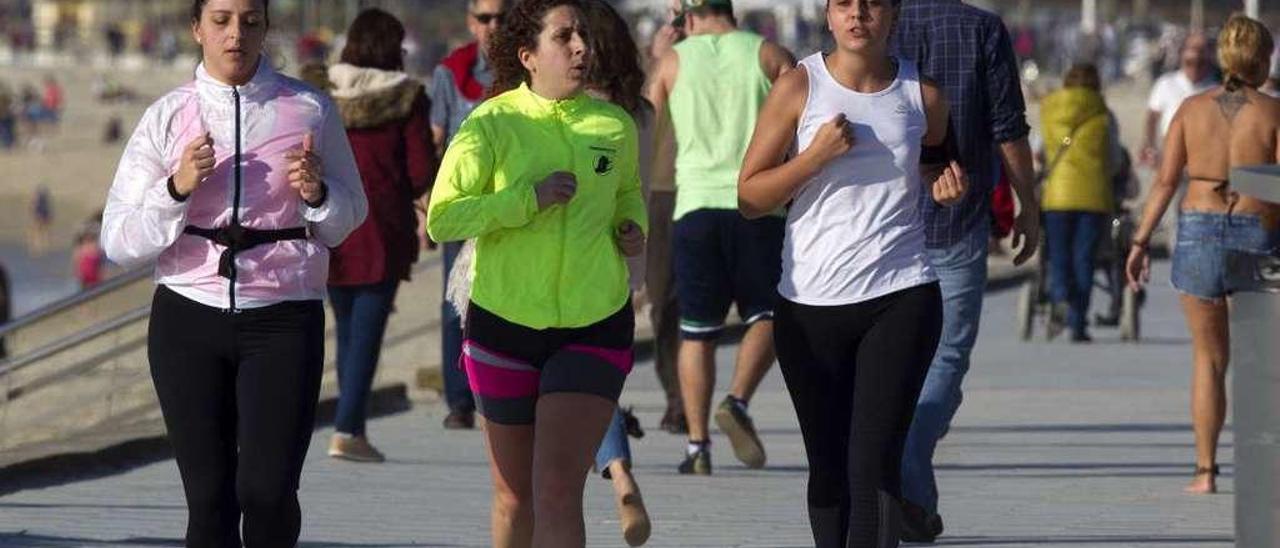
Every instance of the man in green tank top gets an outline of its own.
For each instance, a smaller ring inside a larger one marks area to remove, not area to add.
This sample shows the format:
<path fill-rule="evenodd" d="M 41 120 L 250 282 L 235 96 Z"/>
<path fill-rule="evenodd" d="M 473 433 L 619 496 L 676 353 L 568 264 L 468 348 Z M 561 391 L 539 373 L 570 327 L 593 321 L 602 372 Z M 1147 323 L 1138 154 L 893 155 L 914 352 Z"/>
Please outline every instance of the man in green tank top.
<path fill-rule="evenodd" d="M 774 360 L 772 317 L 780 272 L 784 223 L 780 216 L 748 221 L 738 213 L 737 186 L 739 171 L 761 107 L 775 79 L 795 65 L 794 57 L 784 48 L 737 28 L 731 0 L 681 0 L 681 13 L 674 24 L 683 27 L 687 37 L 656 62 L 647 94 L 659 113 L 657 135 L 673 129 L 676 146 L 674 255 L 677 299 L 680 311 L 679 375 L 689 434 L 689 446 L 680 473 L 711 474 L 708 427 L 714 385 L 716 344 L 732 303 L 748 328 L 742 342 L 730 391 L 715 413 L 718 426 L 728 436 L 737 457 L 751 468 L 763 467 L 766 455 L 747 411 L 747 403 Z"/>

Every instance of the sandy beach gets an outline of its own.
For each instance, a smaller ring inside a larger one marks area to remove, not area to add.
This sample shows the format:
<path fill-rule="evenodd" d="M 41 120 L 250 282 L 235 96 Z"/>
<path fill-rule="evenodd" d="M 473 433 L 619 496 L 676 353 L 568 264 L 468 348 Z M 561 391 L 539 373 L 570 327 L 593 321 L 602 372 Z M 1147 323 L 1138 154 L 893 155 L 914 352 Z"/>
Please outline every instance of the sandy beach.
<path fill-rule="evenodd" d="M 42 134 L 35 143 L 22 143 L 10 150 L 0 150 L 0 260 L 9 272 L 13 287 L 15 316 L 53 299 L 73 293 L 78 288 L 70 276 L 70 249 L 73 238 L 84 222 L 103 206 L 125 142 L 147 106 L 158 97 L 190 77 L 188 71 L 171 68 L 128 69 L 86 68 L 82 69 L 6 66 L 0 80 L 16 90 L 27 84 L 38 86 L 46 75 L 53 74 L 65 89 L 65 108 L 60 123 Z M 26 236 L 32 221 L 32 200 L 39 185 L 47 186 L 51 194 L 53 218 L 48 251 L 38 256 L 29 255 Z M 94 82 L 101 78 L 112 78 L 138 95 L 130 102 L 100 103 L 93 95 Z M 103 143 L 106 122 L 117 115 L 123 122 L 124 137 L 117 143 Z"/>
<path fill-rule="evenodd" d="M 53 74 L 64 88 L 66 103 L 62 118 L 58 125 L 39 138 L 44 143 L 37 145 L 21 145 L 10 151 L 0 151 L 0 241 L 20 243 L 30 222 L 32 197 L 38 185 L 45 184 L 50 190 L 53 200 L 55 242 L 69 242 L 72 234 L 82 221 L 103 205 L 125 142 L 146 107 L 159 96 L 189 78 L 189 73 L 175 69 L 114 70 L 100 69 L 42 69 L 23 67 L 6 67 L 2 79 L 14 89 L 26 84 L 37 85 L 47 75 Z M 129 102 L 101 103 L 94 98 L 92 90 L 95 79 L 104 77 L 111 78 L 138 93 L 136 100 Z M 124 138 L 112 145 L 102 142 L 106 124 L 113 116 L 123 120 Z"/>

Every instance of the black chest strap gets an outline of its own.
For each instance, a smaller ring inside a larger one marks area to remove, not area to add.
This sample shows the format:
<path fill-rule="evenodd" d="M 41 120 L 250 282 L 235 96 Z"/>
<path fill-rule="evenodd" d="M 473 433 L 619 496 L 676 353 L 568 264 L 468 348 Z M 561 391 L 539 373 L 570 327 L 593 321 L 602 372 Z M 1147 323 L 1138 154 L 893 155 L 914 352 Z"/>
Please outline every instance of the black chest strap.
<path fill-rule="evenodd" d="M 218 274 L 224 278 L 235 279 L 235 270 L 234 259 L 236 254 L 264 244 L 293 240 L 306 240 L 308 236 L 306 227 L 261 230 L 249 228 L 235 224 L 215 229 L 203 228 L 189 225 L 184 228 L 184 233 L 208 239 L 214 243 L 225 248 L 220 257 Z"/>

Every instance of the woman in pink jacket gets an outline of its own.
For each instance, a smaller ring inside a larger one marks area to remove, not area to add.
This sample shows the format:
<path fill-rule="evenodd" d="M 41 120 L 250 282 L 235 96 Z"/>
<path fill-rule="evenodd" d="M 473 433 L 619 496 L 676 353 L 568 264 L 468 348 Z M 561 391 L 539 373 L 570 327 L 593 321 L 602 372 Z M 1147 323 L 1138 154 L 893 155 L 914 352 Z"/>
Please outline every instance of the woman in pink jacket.
<path fill-rule="evenodd" d="M 155 262 L 156 291 L 152 307 L 148 349 L 153 379 L 184 486 L 189 511 L 187 546 L 240 546 L 242 517 L 244 546 L 293 546 L 301 528 L 296 490 L 313 423 L 323 363 L 324 315 L 321 300 L 325 294 L 330 247 L 337 246 L 364 220 L 367 207 L 359 176 L 341 120 L 333 104 L 318 91 L 275 72 L 261 52 L 269 25 L 267 0 L 193 0 L 192 31 L 204 54 L 193 81 L 165 95 L 147 110 L 127 146 L 108 197 L 101 236 L 105 252 L 115 262 L 128 267 Z"/>

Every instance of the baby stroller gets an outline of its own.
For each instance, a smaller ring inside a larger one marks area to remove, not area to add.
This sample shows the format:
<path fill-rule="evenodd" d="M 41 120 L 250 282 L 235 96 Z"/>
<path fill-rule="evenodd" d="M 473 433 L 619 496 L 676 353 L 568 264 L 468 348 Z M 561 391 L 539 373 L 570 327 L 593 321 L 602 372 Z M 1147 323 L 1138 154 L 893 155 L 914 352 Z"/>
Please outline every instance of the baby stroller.
<path fill-rule="evenodd" d="M 1104 312 L 1092 316 L 1092 325 L 1102 328 L 1114 327 L 1119 329 L 1121 340 L 1138 342 L 1141 334 L 1140 312 L 1145 300 L 1145 291 L 1128 288 L 1125 272 L 1125 264 L 1137 225 L 1130 210 L 1121 206 L 1107 221 L 1108 226 L 1096 250 L 1094 287 L 1101 290 L 1109 297 Z M 1048 274 L 1046 253 L 1039 253 L 1037 273 L 1027 279 L 1020 290 L 1017 306 L 1015 327 L 1021 340 L 1028 341 L 1033 337 L 1037 317 L 1044 317 L 1047 330 L 1050 305 L 1046 280 Z M 1136 180 L 1132 173 L 1130 155 L 1125 149 L 1121 154 L 1122 166 L 1112 183 L 1118 205 L 1137 195 Z M 1045 249 L 1043 235 L 1040 249 Z"/>

